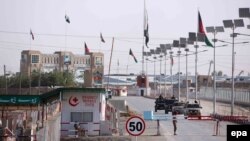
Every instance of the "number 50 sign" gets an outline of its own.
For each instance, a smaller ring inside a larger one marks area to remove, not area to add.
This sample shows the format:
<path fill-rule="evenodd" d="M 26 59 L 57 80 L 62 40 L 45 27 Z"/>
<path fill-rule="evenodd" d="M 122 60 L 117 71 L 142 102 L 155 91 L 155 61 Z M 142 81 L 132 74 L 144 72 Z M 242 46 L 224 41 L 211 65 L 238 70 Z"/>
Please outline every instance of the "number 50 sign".
<path fill-rule="evenodd" d="M 133 136 L 138 136 L 142 134 L 144 132 L 145 128 L 145 122 L 142 118 L 137 116 L 132 116 L 134 117 L 131 117 L 127 120 L 126 125 L 126 129 L 129 134 Z"/>

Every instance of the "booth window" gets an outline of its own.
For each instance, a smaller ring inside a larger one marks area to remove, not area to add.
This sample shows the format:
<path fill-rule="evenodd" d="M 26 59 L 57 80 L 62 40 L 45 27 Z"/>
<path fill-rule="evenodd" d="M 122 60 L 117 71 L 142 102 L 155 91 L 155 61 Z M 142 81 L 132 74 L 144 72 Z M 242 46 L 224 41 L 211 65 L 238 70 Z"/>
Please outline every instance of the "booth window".
<path fill-rule="evenodd" d="M 93 122 L 93 112 L 71 112 L 71 122 L 76 122 L 74 121 L 81 122 Z"/>

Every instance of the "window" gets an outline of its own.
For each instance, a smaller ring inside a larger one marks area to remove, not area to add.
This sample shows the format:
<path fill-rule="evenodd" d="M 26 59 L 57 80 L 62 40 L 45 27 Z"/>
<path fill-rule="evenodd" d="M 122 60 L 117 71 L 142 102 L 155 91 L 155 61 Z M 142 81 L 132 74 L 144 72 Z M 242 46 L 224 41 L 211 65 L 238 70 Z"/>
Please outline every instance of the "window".
<path fill-rule="evenodd" d="M 39 63 L 39 55 L 33 55 L 31 56 L 32 62 L 33 63 Z"/>
<path fill-rule="evenodd" d="M 81 122 L 93 122 L 93 112 L 71 112 L 71 122 L 76 122 L 74 121 Z"/>
<path fill-rule="evenodd" d="M 95 57 L 95 64 L 98 65 L 102 65 L 102 57 Z"/>

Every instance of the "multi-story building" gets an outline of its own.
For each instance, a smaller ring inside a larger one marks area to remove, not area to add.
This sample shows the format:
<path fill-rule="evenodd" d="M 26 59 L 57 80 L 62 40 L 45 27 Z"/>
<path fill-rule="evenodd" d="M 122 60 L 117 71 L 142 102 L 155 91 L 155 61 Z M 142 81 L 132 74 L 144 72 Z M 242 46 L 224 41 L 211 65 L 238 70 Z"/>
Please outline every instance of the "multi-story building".
<path fill-rule="evenodd" d="M 20 67 L 20 71 L 22 75 L 26 75 L 30 76 L 31 73 L 35 71 L 36 72 L 44 72 L 59 71 L 61 72 L 66 71 L 74 73 L 75 75 L 84 73 L 84 86 L 87 87 L 98 87 L 102 86 L 103 81 L 104 67 L 104 57 L 103 53 L 97 52 L 91 52 L 87 54 L 83 55 L 76 55 L 71 52 L 67 51 L 57 51 L 53 54 L 44 54 L 39 51 L 35 50 L 23 50 L 21 53 Z"/>

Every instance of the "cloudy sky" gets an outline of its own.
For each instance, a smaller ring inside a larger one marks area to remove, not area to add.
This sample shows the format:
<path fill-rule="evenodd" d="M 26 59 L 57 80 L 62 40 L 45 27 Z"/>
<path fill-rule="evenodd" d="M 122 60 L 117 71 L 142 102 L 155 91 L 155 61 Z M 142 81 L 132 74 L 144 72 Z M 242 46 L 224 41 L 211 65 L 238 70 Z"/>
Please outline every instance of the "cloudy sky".
<path fill-rule="evenodd" d="M 39 50 L 44 53 L 53 53 L 56 51 L 71 51 L 75 54 L 84 54 L 84 42 L 86 42 L 90 50 L 94 52 L 102 51 L 105 55 L 105 73 L 108 73 L 108 64 L 112 42 L 112 37 L 114 37 L 114 49 L 112 62 L 111 73 L 139 73 L 142 68 L 141 60 L 142 62 L 143 28 L 143 18 L 144 0 L 0 0 L 0 75 L 3 75 L 3 65 L 6 65 L 8 71 L 15 72 L 19 71 L 20 63 L 21 51 L 30 49 L 35 50 Z M 149 44 L 149 48 L 144 50 L 154 49 L 161 44 L 171 43 L 175 40 L 181 37 L 187 37 L 189 32 L 197 32 L 198 10 L 200 11 L 204 26 L 223 26 L 223 20 L 239 18 L 239 8 L 250 8 L 250 0 L 146 0 L 146 8 L 148 13 L 149 33 L 150 39 Z M 250 71 L 250 44 L 235 44 L 236 60 L 236 75 L 242 70 L 246 76 Z M 226 74 L 231 75 L 232 59 L 232 47 L 230 44 L 226 47 L 217 48 L 216 53 L 216 69 L 221 71 Z M 201 74 L 207 74 L 209 69 L 209 63 L 213 58 L 213 48 L 202 47 L 203 43 L 199 43 L 200 46 L 198 50 L 209 50 L 198 55 L 198 72 Z M 233 30 L 225 28 L 225 33 L 218 33 L 216 38 L 231 42 L 230 34 Z M 194 55 L 189 56 L 189 72 L 194 75 L 194 68 L 195 64 Z M 250 36 L 239 36 L 234 40 L 237 42 L 250 41 Z M 237 28 L 236 32 L 250 34 L 250 29 L 245 28 Z M 185 57 L 180 58 L 181 71 L 185 73 Z M 178 60 L 175 56 L 174 60 L 173 73 L 177 73 L 178 69 Z M 130 47 L 132 49 L 139 63 L 135 63 L 133 59 L 129 54 Z M 148 72 L 152 74 L 154 70 L 153 63 L 148 63 Z M 67 24 L 64 19 L 65 13 L 69 16 L 71 23 Z M 100 31 L 107 43 L 101 43 L 100 38 Z M 35 40 L 31 40 L 30 29 L 34 32 Z M 156 72 L 160 72 L 159 61 L 156 64 Z M 244 19 L 245 25 L 250 25 L 250 19 Z M 170 61 L 167 59 L 167 74 L 169 74 L 169 68 Z M 189 45 L 190 50 L 194 51 L 194 47 Z M 212 36 L 209 32 L 208 36 L 211 40 Z M 178 49 L 173 49 L 175 55 Z M 224 44 L 218 42 L 217 45 Z M 119 67 L 117 64 L 119 59 Z M 67 33 L 67 38 L 64 37 Z"/>

